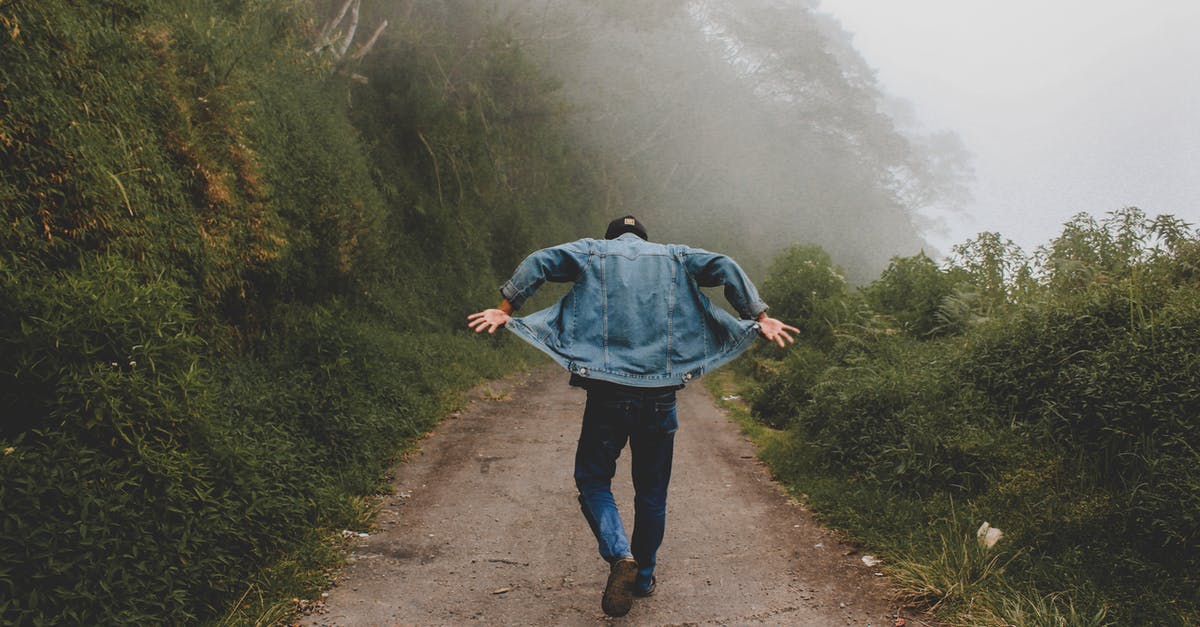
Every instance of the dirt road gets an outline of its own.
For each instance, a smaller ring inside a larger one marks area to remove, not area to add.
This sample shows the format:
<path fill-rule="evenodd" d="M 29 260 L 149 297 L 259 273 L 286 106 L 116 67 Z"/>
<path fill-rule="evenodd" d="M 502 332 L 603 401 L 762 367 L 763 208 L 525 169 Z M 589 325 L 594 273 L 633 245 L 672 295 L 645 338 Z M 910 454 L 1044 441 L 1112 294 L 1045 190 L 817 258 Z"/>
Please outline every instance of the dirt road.
<path fill-rule="evenodd" d="M 578 509 L 571 465 L 586 394 L 566 384 L 566 375 L 557 369 L 544 369 L 476 390 L 470 403 L 422 443 L 421 451 L 396 469 L 395 495 L 386 498 L 376 531 L 358 542 L 339 584 L 329 592 L 324 613 L 307 617 L 305 625 L 496 625 L 679 624 L 893 625 L 898 609 L 886 596 L 884 581 L 863 564 L 861 556 L 819 527 L 804 509 L 786 499 L 753 456 L 753 450 L 698 384 L 680 393 L 679 424 L 665 540 L 659 554 L 657 594 L 636 601 L 631 613 L 622 619 L 605 619 L 599 605 L 608 570 Z M 626 451 L 613 488 L 630 529 L 632 504 Z"/>

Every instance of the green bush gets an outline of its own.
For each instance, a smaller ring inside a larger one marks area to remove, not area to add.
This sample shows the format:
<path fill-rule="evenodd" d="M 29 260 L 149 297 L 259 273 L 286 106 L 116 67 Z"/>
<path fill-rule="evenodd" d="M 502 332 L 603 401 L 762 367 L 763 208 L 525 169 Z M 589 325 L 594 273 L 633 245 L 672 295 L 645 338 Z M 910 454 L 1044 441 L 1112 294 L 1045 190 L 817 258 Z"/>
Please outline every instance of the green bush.
<path fill-rule="evenodd" d="M 820 247 L 813 245 L 797 245 L 786 250 L 772 263 L 762 287 L 762 298 L 771 305 L 771 316 L 787 321 L 800 329 L 800 340 L 814 346 L 827 347 L 833 339 L 833 328 L 840 322 L 849 317 L 849 288 L 843 272 L 833 264 L 829 254 Z"/>
<path fill-rule="evenodd" d="M 1200 440 L 1200 425 L 1195 421 L 1200 409 L 1200 369 L 1197 361 L 1200 301 L 1191 286 L 1173 290 L 1166 302 L 1154 307 L 1149 318 L 1132 317 L 1127 286 L 1115 285 L 1076 303 L 1026 310 L 976 338 L 961 363 L 964 380 L 988 397 L 993 406 L 1007 408 L 1014 420 L 1045 445 L 1061 453 L 1073 475 L 1074 489 L 1098 494 L 1109 506 L 1098 511 L 1088 531 L 1118 537 L 1120 544 L 1135 548 L 1144 558 L 1178 573 L 1194 569 L 1200 561 L 1200 540 L 1195 522 L 1200 513 L 1200 474 L 1193 463 Z"/>
<path fill-rule="evenodd" d="M 862 291 L 869 310 L 844 319 L 815 355 L 801 352 L 779 361 L 758 360 L 754 410 L 759 419 L 776 426 L 790 425 L 788 447 L 776 446 L 769 456 L 832 521 L 848 525 L 858 534 L 907 554 L 912 571 L 939 577 L 937 537 L 960 531 L 948 522 L 966 518 L 1003 527 L 1010 559 L 983 611 L 973 600 L 950 601 L 964 619 L 1038 611 L 1154 623 L 1187 622 L 1200 614 L 1196 572 L 1200 562 L 1200 474 L 1196 451 L 1200 450 L 1200 303 L 1195 262 L 1200 236 L 1169 215 L 1151 219 L 1129 207 L 1098 220 L 1079 215 L 1032 260 L 997 234 L 985 234 L 960 247 L 944 269 L 921 256 L 895 260 L 880 279 Z M 918 528 L 906 536 L 891 519 L 899 509 L 918 513 Z M 801 301 L 812 292 L 796 281 L 794 299 Z M 919 564 L 921 552 L 929 552 L 931 563 Z"/>
<path fill-rule="evenodd" d="M 754 354 L 750 362 L 756 378 L 761 383 L 752 391 L 751 402 L 755 417 L 762 422 L 774 428 L 786 428 L 812 399 L 812 388 L 819 382 L 827 361 L 825 354 L 804 343 L 791 347 L 782 359 L 763 357 L 761 352 Z"/>
<path fill-rule="evenodd" d="M 965 278 L 942 269 L 922 252 L 915 256 L 904 258 L 894 258 L 878 279 L 862 290 L 867 302 L 875 312 L 891 316 L 903 330 L 919 337 L 923 337 L 954 330 L 947 327 L 943 312 L 946 301 L 954 296 L 956 288 L 965 283 Z"/>
<path fill-rule="evenodd" d="M 812 399 L 796 417 L 797 434 L 812 444 L 826 468 L 840 470 L 903 493 L 927 493 L 938 490 L 970 494 L 986 483 L 986 477 L 1002 452 L 1003 431 L 996 431 L 974 396 L 962 393 L 952 372 L 941 359 L 942 345 L 923 345 L 898 335 L 860 340 L 856 357 L 844 357 L 826 370 L 812 389 Z"/>
<path fill-rule="evenodd" d="M 374 493 L 394 456 L 448 411 L 463 388 L 522 364 L 531 353 L 499 338 L 480 339 L 465 329 L 465 314 L 497 300 L 498 277 L 536 246 L 597 232 L 596 182 L 562 137 L 553 88 L 499 34 L 481 31 L 461 42 L 439 6 L 415 7 L 360 65 L 337 64 L 311 51 L 315 7 L 286 1 L 206 3 L 193 0 L 44 1 L 0 4 L 0 261 L 0 587 L 0 624 L 189 624 L 247 611 L 238 599 L 264 595 L 264 606 L 312 592 L 313 576 L 272 583 L 280 565 L 294 564 L 325 535 L 362 522 L 363 496 Z M 459 56 L 452 80 L 440 74 L 447 49 Z"/>
<path fill-rule="evenodd" d="M 0 557 L 0 615 L 16 622 L 130 623 L 194 619 L 198 614 L 206 588 L 232 592 L 234 581 L 213 580 L 213 573 L 229 572 L 244 545 L 233 505 L 213 497 L 214 484 L 201 454 L 192 449 L 192 425 L 203 420 L 213 411 L 204 371 L 198 364 L 202 342 L 194 333 L 181 288 L 167 278 L 145 276 L 119 256 L 84 257 L 80 269 L 41 274 L 6 267 L 0 282 L 6 324 L 0 373 L 0 399 L 12 410 L 0 431 L 0 442 L 12 450 L 0 459 L 0 508 L 4 513 Z"/>

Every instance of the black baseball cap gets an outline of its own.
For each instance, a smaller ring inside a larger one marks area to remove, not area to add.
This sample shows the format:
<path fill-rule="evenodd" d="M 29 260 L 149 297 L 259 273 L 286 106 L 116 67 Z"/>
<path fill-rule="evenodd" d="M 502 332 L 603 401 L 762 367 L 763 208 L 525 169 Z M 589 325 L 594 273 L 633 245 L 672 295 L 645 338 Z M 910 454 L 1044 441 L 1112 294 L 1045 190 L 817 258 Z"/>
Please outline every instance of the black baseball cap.
<path fill-rule="evenodd" d="M 644 240 L 648 240 L 647 232 L 643 224 L 632 215 L 627 215 L 622 217 L 615 219 L 609 223 L 605 235 L 605 239 L 613 239 L 627 232 L 635 234 Z"/>

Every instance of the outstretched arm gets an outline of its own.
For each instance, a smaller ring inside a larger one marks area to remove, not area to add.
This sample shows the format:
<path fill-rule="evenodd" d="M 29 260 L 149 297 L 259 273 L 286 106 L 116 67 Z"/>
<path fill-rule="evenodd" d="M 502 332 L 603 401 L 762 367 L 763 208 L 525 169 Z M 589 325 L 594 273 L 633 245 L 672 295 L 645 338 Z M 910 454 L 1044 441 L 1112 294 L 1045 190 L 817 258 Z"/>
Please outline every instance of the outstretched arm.
<path fill-rule="evenodd" d="M 507 299 L 503 299 L 498 307 L 493 309 L 488 309 L 468 316 L 468 325 L 478 333 L 486 330 L 490 334 L 507 323 L 514 308 Z"/>
<path fill-rule="evenodd" d="M 713 253 L 701 249 L 686 248 L 683 259 L 685 266 L 701 287 L 724 285 L 726 298 L 744 319 L 754 319 L 760 324 L 760 332 L 764 338 L 775 343 L 782 348 L 796 341 L 790 333 L 800 333 L 799 329 L 767 315 L 767 304 L 763 302 L 755 287 L 736 262 L 727 256 Z"/>
<path fill-rule="evenodd" d="M 704 287 L 724 286 L 724 296 L 743 319 L 756 320 L 768 307 L 762 300 L 754 285 L 738 264 L 730 257 L 696 248 L 684 247 L 682 260 L 686 269 L 699 286 Z"/>
<path fill-rule="evenodd" d="M 760 332 L 766 340 L 775 342 L 778 346 L 782 348 L 786 347 L 785 340 L 787 344 L 795 343 L 795 339 L 790 335 L 789 331 L 797 334 L 801 331 L 794 326 L 788 325 L 777 319 L 770 318 L 765 311 L 758 316 L 757 321 L 760 326 Z"/>
<path fill-rule="evenodd" d="M 514 311 L 522 306 L 525 301 L 534 294 L 545 281 L 560 282 L 573 281 L 579 275 L 587 260 L 589 249 L 584 239 L 540 250 L 525 258 L 515 271 L 512 277 L 500 289 L 502 300 L 497 308 L 484 310 L 468 316 L 468 324 L 477 334 L 486 330 L 489 334 L 506 325 Z"/>

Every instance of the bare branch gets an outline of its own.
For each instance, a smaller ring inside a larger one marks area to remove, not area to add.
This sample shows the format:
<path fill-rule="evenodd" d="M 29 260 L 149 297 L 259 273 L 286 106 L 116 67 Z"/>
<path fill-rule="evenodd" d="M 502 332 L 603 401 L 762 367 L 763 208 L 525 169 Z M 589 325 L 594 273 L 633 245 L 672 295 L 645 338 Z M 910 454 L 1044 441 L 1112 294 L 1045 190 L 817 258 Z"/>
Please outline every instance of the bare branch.
<path fill-rule="evenodd" d="M 380 23 L 371 36 L 368 41 L 364 44 L 351 56 L 350 60 L 356 60 L 360 59 L 369 52 L 383 31 L 388 25 L 388 20 L 385 19 Z"/>
<path fill-rule="evenodd" d="M 341 43 L 335 51 L 337 57 L 340 59 L 344 57 L 355 36 L 359 21 L 359 17 L 361 0 L 354 0 L 351 11 L 351 21 L 348 30 L 344 36 Z"/>
<path fill-rule="evenodd" d="M 323 49 L 329 45 L 329 39 L 332 33 L 344 18 L 351 5 L 356 0 L 346 0 L 342 6 L 336 17 L 327 22 L 320 32 L 317 38 L 317 45 L 314 49 L 314 52 Z"/>

